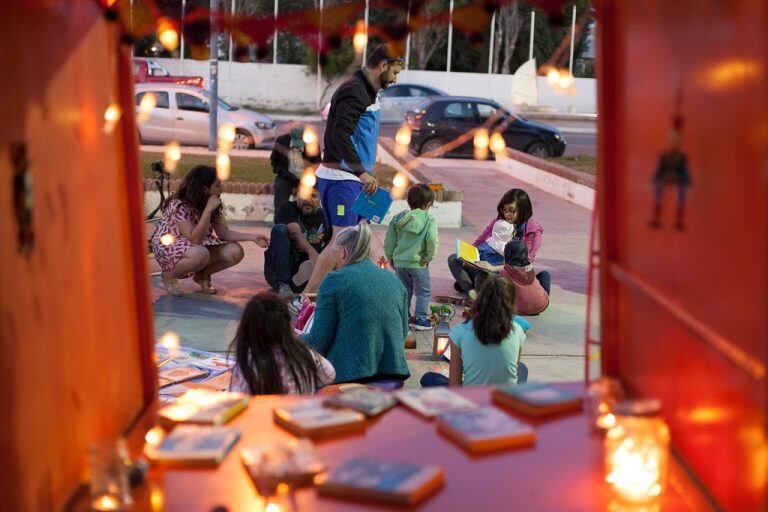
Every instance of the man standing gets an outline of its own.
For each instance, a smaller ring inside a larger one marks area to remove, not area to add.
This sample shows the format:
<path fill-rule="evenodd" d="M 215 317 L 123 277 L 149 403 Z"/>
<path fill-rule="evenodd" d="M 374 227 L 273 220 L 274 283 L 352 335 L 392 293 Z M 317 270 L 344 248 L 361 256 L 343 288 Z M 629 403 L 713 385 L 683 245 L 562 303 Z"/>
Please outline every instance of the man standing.
<path fill-rule="evenodd" d="M 373 193 L 379 185 L 374 174 L 380 118 L 379 104 L 377 97 L 378 92 L 396 81 L 404 63 L 403 58 L 390 58 L 386 45 L 380 45 L 372 51 L 364 68 L 357 71 L 342 84 L 333 95 L 324 135 L 324 152 L 322 162 L 316 172 L 321 202 L 327 225 L 332 226 L 333 237 L 343 228 L 356 225 L 360 220 L 359 216 L 350 209 L 360 192 Z M 334 266 L 334 257 L 327 249 L 319 257 L 310 280 L 305 290 L 309 292 L 316 292 L 322 279 Z"/>
<path fill-rule="evenodd" d="M 294 126 L 289 133 L 279 136 L 275 140 L 270 158 L 273 171 L 276 175 L 274 183 L 274 214 L 277 215 L 280 207 L 283 203 L 289 200 L 292 190 L 298 187 L 301 176 L 306 167 L 320 162 L 320 156 L 316 155 L 311 157 L 307 156 L 303 138 L 304 126 Z"/>
<path fill-rule="evenodd" d="M 314 263 L 330 237 L 330 230 L 326 228 L 324 216 L 320 208 L 318 189 L 313 189 L 311 197 L 306 199 L 301 198 L 283 203 L 275 215 L 275 225 L 271 232 L 269 248 L 265 252 L 265 263 L 264 272 L 267 283 L 278 292 L 281 299 L 287 300 L 303 290 L 311 274 Z"/>

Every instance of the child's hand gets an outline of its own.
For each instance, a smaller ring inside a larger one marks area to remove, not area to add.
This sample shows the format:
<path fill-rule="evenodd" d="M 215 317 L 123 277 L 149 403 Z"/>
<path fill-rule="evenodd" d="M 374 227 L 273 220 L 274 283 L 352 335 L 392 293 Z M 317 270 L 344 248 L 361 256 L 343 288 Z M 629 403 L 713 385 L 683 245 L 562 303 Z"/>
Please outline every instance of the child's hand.
<path fill-rule="evenodd" d="M 423 267 L 427 267 L 431 261 L 431 259 L 423 258 L 421 258 L 420 261 L 420 265 Z"/>

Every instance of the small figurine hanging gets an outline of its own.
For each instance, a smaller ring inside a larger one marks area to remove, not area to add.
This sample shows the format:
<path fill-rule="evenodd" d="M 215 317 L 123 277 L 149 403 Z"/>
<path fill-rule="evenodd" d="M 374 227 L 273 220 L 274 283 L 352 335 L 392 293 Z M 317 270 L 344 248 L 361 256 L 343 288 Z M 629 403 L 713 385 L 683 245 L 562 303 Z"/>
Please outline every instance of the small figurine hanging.
<path fill-rule="evenodd" d="M 675 228 L 682 231 L 685 227 L 686 196 L 691 185 L 691 179 L 686 156 L 680 149 L 683 124 L 683 116 L 679 113 L 681 96 L 678 96 L 678 113 L 673 116 L 672 129 L 669 135 L 669 149 L 660 155 L 658 165 L 653 176 L 654 196 L 654 204 L 653 217 L 650 223 L 651 228 L 661 228 L 664 189 L 672 187 L 677 187 L 677 207 L 675 221 Z"/>

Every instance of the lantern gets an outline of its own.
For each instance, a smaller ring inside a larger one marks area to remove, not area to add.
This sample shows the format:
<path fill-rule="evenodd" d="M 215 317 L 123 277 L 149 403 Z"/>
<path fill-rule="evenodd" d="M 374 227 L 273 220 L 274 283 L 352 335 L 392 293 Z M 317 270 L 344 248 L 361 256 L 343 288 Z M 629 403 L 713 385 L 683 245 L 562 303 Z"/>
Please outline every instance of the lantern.
<path fill-rule="evenodd" d="M 615 425 L 616 419 L 613 409 L 615 403 L 625 398 L 624 392 L 620 382 L 616 379 L 608 377 L 601 377 L 600 379 L 589 386 L 586 396 L 586 407 L 590 424 L 597 431 L 603 431 L 607 430 Z"/>
<path fill-rule="evenodd" d="M 659 414 L 660 402 L 654 399 L 617 402 L 614 408 L 616 425 L 608 430 L 604 443 L 604 457 L 606 480 L 619 500 L 634 503 L 646 503 L 654 501 L 659 498 L 666 486 L 669 457 L 669 446 L 670 438 L 669 429 Z"/>
<path fill-rule="evenodd" d="M 455 315 L 455 309 L 452 305 L 444 304 L 437 309 L 436 313 L 438 318 L 438 322 L 435 328 L 434 333 L 432 357 L 434 360 L 438 360 L 442 357 L 449 345 L 450 341 L 449 334 L 451 329 L 450 322 Z"/>

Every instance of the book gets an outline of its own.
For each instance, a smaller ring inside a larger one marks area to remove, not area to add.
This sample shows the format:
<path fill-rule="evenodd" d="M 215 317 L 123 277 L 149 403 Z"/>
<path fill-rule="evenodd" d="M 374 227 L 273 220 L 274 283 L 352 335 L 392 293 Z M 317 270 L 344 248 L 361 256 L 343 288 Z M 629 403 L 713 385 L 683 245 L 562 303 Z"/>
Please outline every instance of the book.
<path fill-rule="evenodd" d="M 400 505 L 414 505 L 422 501 L 441 487 L 444 481 L 444 471 L 436 466 L 358 458 L 353 458 L 338 466 L 329 473 L 318 478 L 316 487 L 319 494 L 325 496 L 368 500 Z"/>
<path fill-rule="evenodd" d="M 503 265 L 494 265 L 485 261 L 480 260 L 479 250 L 473 245 L 456 238 L 456 256 L 468 264 L 483 271 L 493 273 L 498 273 L 503 269 Z"/>
<path fill-rule="evenodd" d="M 186 366 L 165 369 L 158 373 L 159 387 L 162 388 L 194 379 L 207 376 L 209 372 L 194 367 Z"/>
<path fill-rule="evenodd" d="M 231 392 L 219 392 L 201 388 L 199 389 L 192 389 L 183 394 L 173 405 L 163 407 L 159 412 L 160 421 L 168 425 L 173 425 L 179 423 L 192 423 L 216 425 L 225 424 L 248 407 L 249 397 L 241 393 Z"/>
<path fill-rule="evenodd" d="M 492 400 L 494 404 L 505 406 L 532 416 L 539 416 L 582 409 L 582 397 L 548 384 L 533 382 L 523 384 L 509 384 L 498 387 L 491 392 Z"/>
<path fill-rule="evenodd" d="M 214 391 L 225 391 L 228 389 L 233 372 L 229 371 L 219 375 L 196 382 L 189 382 L 184 384 L 193 389 L 198 388 L 208 389 Z"/>
<path fill-rule="evenodd" d="M 336 407 L 346 407 L 360 412 L 369 417 L 375 416 L 388 410 L 397 404 L 397 400 L 389 393 L 380 390 L 376 390 L 365 387 L 357 387 L 336 394 L 329 397 L 324 404 Z"/>
<path fill-rule="evenodd" d="M 159 446 L 147 449 L 147 455 L 150 460 L 158 464 L 214 466 L 219 464 L 239 438 L 240 434 L 239 430 L 227 427 L 215 426 L 179 425 L 172 430 Z"/>
<path fill-rule="evenodd" d="M 241 449 L 240 453 L 243 464 L 257 491 L 263 496 L 268 496 L 275 492 L 277 485 L 284 482 L 293 487 L 308 486 L 313 484 L 315 477 L 326 469 L 324 464 L 318 457 L 312 442 L 307 439 L 253 444 Z"/>
<path fill-rule="evenodd" d="M 434 387 L 430 388 L 426 388 L 402 390 L 395 392 L 396 398 L 405 405 L 426 418 L 431 418 L 449 412 L 453 412 L 474 409 L 478 407 L 474 402 L 444 387 Z"/>
<path fill-rule="evenodd" d="M 530 426 L 493 407 L 484 407 L 476 410 L 442 414 L 436 420 L 437 430 L 455 442 L 460 446 L 471 452 L 484 452 L 534 444 L 536 437 L 535 430 Z"/>
<path fill-rule="evenodd" d="M 304 401 L 283 407 L 273 409 L 273 418 L 275 423 L 298 436 L 311 438 L 328 437 L 362 431 L 366 429 L 365 417 L 354 410 L 329 408 L 323 406 L 323 398 Z"/>
<path fill-rule="evenodd" d="M 369 194 L 362 192 L 358 195 L 356 200 L 351 207 L 352 211 L 365 218 L 373 222 L 380 224 L 383 220 L 388 212 L 393 200 L 388 190 L 379 187 L 373 194 Z"/>

